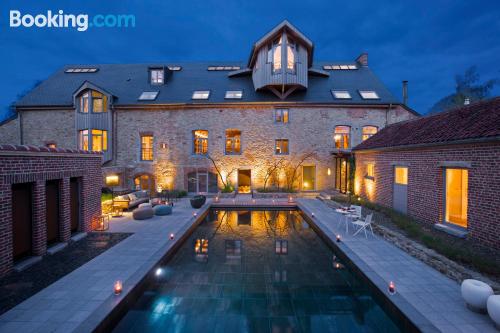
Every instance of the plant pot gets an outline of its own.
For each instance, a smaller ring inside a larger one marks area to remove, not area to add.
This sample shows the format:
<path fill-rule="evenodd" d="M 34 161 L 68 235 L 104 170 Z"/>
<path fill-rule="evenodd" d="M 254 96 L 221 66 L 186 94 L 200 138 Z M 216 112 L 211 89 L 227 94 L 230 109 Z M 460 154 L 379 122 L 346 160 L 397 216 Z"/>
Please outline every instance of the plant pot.
<path fill-rule="evenodd" d="M 206 201 L 206 197 L 202 195 L 197 195 L 190 199 L 190 201 L 192 208 L 198 209 L 204 205 Z"/>

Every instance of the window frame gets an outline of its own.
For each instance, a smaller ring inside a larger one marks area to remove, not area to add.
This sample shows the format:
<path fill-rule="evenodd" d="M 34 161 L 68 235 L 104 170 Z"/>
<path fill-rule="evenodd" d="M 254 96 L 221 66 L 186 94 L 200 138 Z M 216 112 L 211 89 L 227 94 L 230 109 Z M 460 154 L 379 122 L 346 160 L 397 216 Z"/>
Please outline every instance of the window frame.
<path fill-rule="evenodd" d="M 152 101 L 156 100 L 158 95 L 159 95 L 159 91 L 142 91 L 140 96 L 138 97 L 138 101 Z M 141 98 L 146 94 L 153 94 L 153 93 L 155 94 L 154 97 L 150 98 Z"/>
<path fill-rule="evenodd" d="M 154 135 L 149 133 L 145 134 L 141 134 L 140 137 L 140 160 L 143 161 L 148 162 L 152 162 L 154 159 Z M 151 147 L 145 147 L 144 137 L 145 138 L 151 138 L 151 142 L 150 143 Z M 144 158 L 146 156 L 145 154 L 146 152 L 148 157 L 150 156 L 150 160 L 149 158 Z"/>
<path fill-rule="evenodd" d="M 100 114 L 108 112 L 108 95 L 100 91 L 93 89 L 89 88 L 84 90 L 76 97 L 77 111 L 84 114 L 95 113 Z M 101 100 L 101 110 L 96 112 L 94 101 L 96 100 Z"/>
<path fill-rule="evenodd" d="M 150 84 L 153 85 L 161 85 L 165 84 L 165 72 L 164 68 L 159 67 L 155 68 L 157 67 L 153 68 L 150 68 L 149 73 Z M 153 72 L 156 72 L 161 73 L 161 83 L 158 79 L 158 74 L 154 80 Z"/>
<path fill-rule="evenodd" d="M 408 186 L 409 171 L 409 167 L 405 165 L 394 165 L 393 172 L 393 180 L 394 184 L 404 186 Z M 398 182 L 397 169 L 406 169 L 406 173 L 405 171 L 404 174 L 405 182 Z"/>
<path fill-rule="evenodd" d="M 334 131 L 333 136 L 335 149 L 342 150 L 346 150 L 351 149 L 351 145 L 352 135 L 351 137 L 352 130 L 351 126 L 347 125 L 336 125 L 334 129 Z M 341 128 L 339 127 L 345 127 L 349 129 L 349 131 L 347 134 L 343 133 L 337 133 L 337 128 Z M 341 136 L 341 143 L 339 147 L 337 147 L 337 142 L 336 138 L 337 134 Z M 347 136 L 347 146 L 346 148 L 344 137 L 346 134 Z"/>
<path fill-rule="evenodd" d="M 366 179 L 374 180 L 375 178 L 375 163 L 371 162 L 367 162 L 365 166 L 366 170 L 364 177 Z"/>
<path fill-rule="evenodd" d="M 211 92 L 210 90 L 194 90 L 191 97 L 192 100 L 209 100 Z M 196 94 L 206 94 L 206 98 L 200 97 L 195 97 Z"/>
<path fill-rule="evenodd" d="M 204 156 L 208 154 L 209 150 L 209 130 L 199 129 L 195 129 L 197 130 L 192 130 L 192 141 L 191 139 L 192 145 L 192 155 Z M 206 132 L 207 136 L 206 138 L 197 138 L 196 136 L 196 132 L 198 131 L 202 131 Z M 197 153 L 197 145 L 201 145 L 201 153 Z M 206 150 L 207 151 L 203 152 L 203 142 L 206 141 Z M 196 140 L 201 140 L 199 141 L 202 142 L 197 144 Z"/>
<path fill-rule="evenodd" d="M 380 98 L 380 97 L 376 91 L 372 90 L 358 90 L 358 92 L 362 99 L 367 100 L 379 100 Z M 368 97 L 364 94 L 373 94 L 377 97 Z"/>
<path fill-rule="evenodd" d="M 91 139 L 92 151 L 103 152 L 107 152 L 108 150 L 108 131 L 106 130 L 96 129 L 94 128 L 89 130 L 91 137 Z M 94 138 L 96 137 L 100 138 L 100 140 L 101 150 L 94 150 Z M 99 131 L 102 133 L 94 133 L 94 131 Z"/>
<path fill-rule="evenodd" d="M 275 108 L 274 117 L 274 121 L 275 123 L 288 124 L 290 121 L 290 109 L 288 108 Z M 279 119 L 281 120 L 278 120 L 278 113 L 279 115 Z M 285 113 L 286 115 L 286 122 L 285 119 Z"/>
<path fill-rule="evenodd" d="M 242 153 L 242 143 L 241 139 L 242 135 L 242 131 L 238 129 L 234 129 L 230 128 L 231 129 L 226 129 L 224 135 L 225 133 L 224 148 L 224 154 L 227 155 L 241 155 Z M 235 142 L 235 137 L 231 138 L 231 146 L 233 150 L 233 152 L 228 152 L 227 148 L 228 136 L 228 131 L 235 131 L 239 132 L 239 150 L 238 152 L 234 152 Z"/>
<path fill-rule="evenodd" d="M 347 90 L 336 89 L 332 89 L 331 92 L 332 95 L 334 99 L 343 100 L 352 100 L 352 97 L 349 91 Z M 338 97 L 336 94 L 338 93 L 345 93 L 349 96 L 347 97 Z"/>
<path fill-rule="evenodd" d="M 82 129 L 78 131 L 78 146 L 79 150 L 89 151 L 90 142 L 89 137 L 89 129 Z M 86 149 L 83 144 L 84 140 L 83 140 L 86 136 L 86 147 L 87 145 Z"/>
<path fill-rule="evenodd" d="M 275 139 L 275 145 L 274 147 L 275 155 L 289 155 L 290 153 L 290 144 L 289 139 Z M 283 150 L 283 145 L 281 144 L 284 142 L 286 142 L 286 152 L 279 152 L 278 151 L 278 143 L 281 143 L 279 146 L 280 150 L 281 151 Z"/>
<path fill-rule="evenodd" d="M 226 90 L 225 95 L 225 99 L 238 99 L 238 100 L 243 98 L 243 90 Z M 238 94 L 239 92 L 239 97 L 228 97 L 229 92 L 230 93 L 234 93 Z"/>
<path fill-rule="evenodd" d="M 459 230 L 468 230 L 469 226 L 469 213 L 468 215 L 469 209 L 469 188 L 470 188 L 469 184 L 470 180 L 469 173 L 469 168 L 466 167 L 450 166 L 448 167 L 443 167 L 443 172 L 442 176 L 443 182 L 443 190 L 442 194 L 443 200 L 443 211 L 442 209 L 443 214 L 442 223 L 453 228 L 457 228 Z M 447 219 L 447 198 L 448 200 L 447 192 L 448 188 L 447 187 L 447 170 L 459 170 L 462 172 L 466 171 L 467 175 L 467 187 L 465 192 L 466 198 L 465 204 L 466 204 L 465 211 L 466 209 L 465 216 L 465 222 L 466 226 L 461 225 L 456 222 L 452 222 Z"/>
<path fill-rule="evenodd" d="M 379 129 L 378 126 L 370 125 L 365 125 L 363 126 L 362 127 L 362 142 L 377 134 Z M 374 128 L 376 129 L 375 133 L 371 134 L 365 134 L 364 132 L 365 128 Z M 368 136 L 366 139 L 365 136 Z"/>

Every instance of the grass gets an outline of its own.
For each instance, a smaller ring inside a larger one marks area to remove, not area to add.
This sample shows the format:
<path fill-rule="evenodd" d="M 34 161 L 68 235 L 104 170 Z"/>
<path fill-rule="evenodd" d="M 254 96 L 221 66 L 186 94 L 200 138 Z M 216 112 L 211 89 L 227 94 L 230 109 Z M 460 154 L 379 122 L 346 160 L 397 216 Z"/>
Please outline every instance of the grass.
<path fill-rule="evenodd" d="M 478 271 L 498 277 L 500 276 L 500 264 L 497 257 L 487 255 L 482 251 L 473 246 L 469 245 L 467 241 L 460 239 L 454 241 L 450 241 L 450 236 L 439 231 L 426 227 L 416 220 L 404 214 L 398 212 L 392 209 L 363 199 L 358 197 L 353 197 L 352 203 L 356 203 L 371 210 L 381 213 L 391 220 L 393 224 L 409 238 L 431 249 L 453 261 L 469 266 Z M 340 203 L 346 204 L 350 203 L 347 197 L 336 196 L 331 199 Z"/>
<path fill-rule="evenodd" d="M 112 200 L 112 194 L 110 193 L 102 193 L 101 196 L 101 202 L 104 202 L 108 200 Z"/>

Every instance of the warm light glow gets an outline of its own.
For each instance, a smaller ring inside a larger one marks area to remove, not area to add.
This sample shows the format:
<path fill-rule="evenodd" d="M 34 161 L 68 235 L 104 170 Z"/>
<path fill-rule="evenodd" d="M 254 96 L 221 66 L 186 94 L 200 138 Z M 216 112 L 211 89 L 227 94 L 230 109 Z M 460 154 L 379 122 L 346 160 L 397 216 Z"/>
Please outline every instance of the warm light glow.
<path fill-rule="evenodd" d="M 390 281 L 388 288 L 389 293 L 392 295 L 396 293 L 396 289 L 395 285 L 393 281 Z"/>
<path fill-rule="evenodd" d="M 107 175 L 105 179 L 106 185 L 109 186 L 118 186 L 119 184 L 119 176 L 117 175 Z"/>
<path fill-rule="evenodd" d="M 468 188 L 468 170 L 464 169 L 450 169 L 446 169 L 446 196 L 445 217 L 445 221 L 462 227 L 467 228 Z"/>
<path fill-rule="evenodd" d="M 219 202 L 219 198 L 217 195 L 215 198 L 215 202 Z"/>
<path fill-rule="evenodd" d="M 197 213 L 195 212 L 193 212 L 193 216 L 196 217 L 197 215 Z"/>
<path fill-rule="evenodd" d="M 378 132 L 378 128 L 374 126 L 364 126 L 362 130 L 362 139 L 363 141 L 369 138 Z"/>
<path fill-rule="evenodd" d="M 327 175 L 330 176 L 331 174 L 331 170 L 329 167 L 327 170 Z"/>
<path fill-rule="evenodd" d="M 341 236 L 339 233 L 336 237 L 336 241 L 339 242 L 341 241 Z"/>
<path fill-rule="evenodd" d="M 114 291 L 115 295 L 119 295 L 122 291 L 122 281 L 118 280 L 114 283 Z"/>
<path fill-rule="evenodd" d="M 174 239 L 174 235 L 172 232 L 170 235 L 170 240 L 173 240 Z"/>
<path fill-rule="evenodd" d="M 157 268 L 156 272 L 155 270 L 155 275 L 158 277 L 162 275 L 163 273 L 163 269 L 161 268 Z"/>
<path fill-rule="evenodd" d="M 394 180 L 396 184 L 405 185 L 409 184 L 408 183 L 408 168 L 406 167 L 399 166 L 395 166 L 394 171 L 395 173 Z"/>

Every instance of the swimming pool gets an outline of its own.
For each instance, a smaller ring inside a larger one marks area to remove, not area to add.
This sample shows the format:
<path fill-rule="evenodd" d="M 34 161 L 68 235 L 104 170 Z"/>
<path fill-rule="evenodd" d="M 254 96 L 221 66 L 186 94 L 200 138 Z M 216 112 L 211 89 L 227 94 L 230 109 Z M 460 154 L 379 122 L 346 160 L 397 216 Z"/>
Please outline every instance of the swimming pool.
<path fill-rule="evenodd" d="M 389 316 L 363 280 L 350 270 L 346 264 L 338 260 L 334 252 L 316 233 L 298 211 L 288 210 L 212 210 L 166 264 L 156 271 L 155 277 L 114 328 L 114 332 L 300 332 L 401 332 L 396 319 Z"/>

